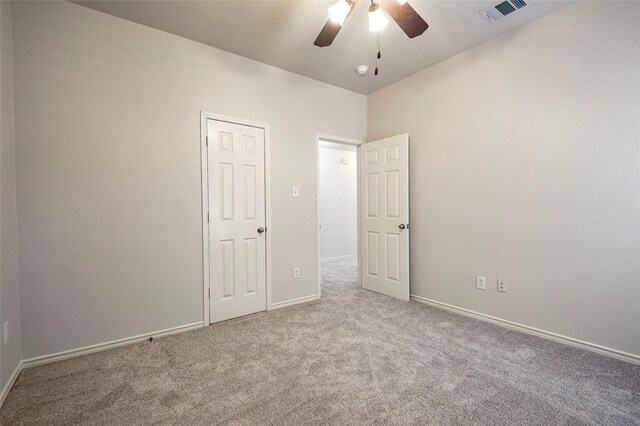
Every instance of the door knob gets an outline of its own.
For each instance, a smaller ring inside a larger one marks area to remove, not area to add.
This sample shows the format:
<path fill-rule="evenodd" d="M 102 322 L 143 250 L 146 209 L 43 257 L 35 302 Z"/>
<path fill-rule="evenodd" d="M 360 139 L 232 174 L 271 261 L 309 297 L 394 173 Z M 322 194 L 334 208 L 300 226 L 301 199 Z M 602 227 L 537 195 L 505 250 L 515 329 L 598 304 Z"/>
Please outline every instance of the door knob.
<path fill-rule="evenodd" d="M 265 232 L 265 228 L 261 227 L 260 226 L 257 230 L 258 234 L 259 232 L 260 234 Z"/>
<path fill-rule="evenodd" d="M 404 224 L 400 224 L 399 227 L 399 229 L 404 230 L 406 227 L 406 225 Z"/>

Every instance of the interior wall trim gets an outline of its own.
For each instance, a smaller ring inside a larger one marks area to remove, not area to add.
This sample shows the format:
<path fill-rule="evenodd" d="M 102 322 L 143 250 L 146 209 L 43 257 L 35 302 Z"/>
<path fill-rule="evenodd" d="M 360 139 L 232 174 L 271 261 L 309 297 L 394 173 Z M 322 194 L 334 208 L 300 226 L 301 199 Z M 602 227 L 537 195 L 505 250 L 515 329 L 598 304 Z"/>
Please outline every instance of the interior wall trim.
<path fill-rule="evenodd" d="M 352 254 L 350 255 L 339 256 L 333 257 L 320 259 L 321 261 L 321 262 L 337 260 L 351 258 L 356 257 L 359 255 L 357 254 Z"/>
<path fill-rule="evenodd" d="M 23 361 L 20 361 L 16 367 L 10 378 L 2 390 L 0 394 L 0 408 L 1 408 L 14 383 L 15 383 L 23 368 Z"/>
<path fill-rule="evenodd" d="M 414 295 L 410 295 L 411 300 L 456 313 L 519 331 L 565 344 L 575 347 L 587 350 L 636 364 L 640 364 L 640 355 L 637 355 L 592 343 L 529 326 L 510 321 L 441 302 Z"/>
<path fill-rule="evenodd" d="M 26 368 L 34 366 L 62 360 L 78 356 L 92 353 L 114 348 L 146 340 L 151 337 L 161 337 L 197 329 L 203 327 L 203 321 L 189 324 L 134 336 L 97 344 L 36 357 L 29 358 L 22 361 L 22 367 Z"/>
<path fill-rule="evenodd" d="M 314 301 L 319 299 L 317 295 L 313 295 L 307 296 L 302 297 L 274 303 L 271 304 L 268 310 L 274 310 L 298 304 Z"/>

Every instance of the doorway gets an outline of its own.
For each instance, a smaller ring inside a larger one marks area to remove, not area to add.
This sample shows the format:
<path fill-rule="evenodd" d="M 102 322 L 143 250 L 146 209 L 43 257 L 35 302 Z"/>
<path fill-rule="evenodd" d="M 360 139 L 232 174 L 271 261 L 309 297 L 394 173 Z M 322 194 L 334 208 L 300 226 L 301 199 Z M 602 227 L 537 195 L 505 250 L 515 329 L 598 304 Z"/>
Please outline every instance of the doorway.
<path fill-rule="evenodd" d="M 358 147 L 363 141 L 332 136 L 318 135 L 317 140 L 317 187 L 318 253 L 318 295 L 322 294 L 323 280 L 325 285 L 329 275 L 339 275 L 342 283 L 359 285 L 359 208 Z"/>
<path fill-rule="evenodd" d="M 268 274 L 268 249 L 269 245 L 267 215 L 267 166 L 266 155 L 268 144 L 268 126 L 261 124 L 202 113 L 204 141 L 202 149 L 203 171 L 203 232 L 205 292 L 205 324 L 221 321 L 266 310 L 269 285 Z"/>
<path fill-rule="evenodd" d="M 347 288 L 355 284 L 359 287 L 403 300 L 409 300 L 410 288 L 409 253 L 409 134 L 402 134 L 366 143 L 359 141 L 321 135 L 317 135 L 317 166 L 318 292 L 319 298 L 322 293 L 323 278 L 339 285 L 331 288 Z M 357 206 L 356 221 L 356 255 L 351 254 L 352 230 L 352 209 L 348 206 L 353 197 Z M 353 158 L 352 152 L 354 147 L 356 160 L 355 173 L 355 194 L 351 191 L 353 175 L 346 167 Z"/>

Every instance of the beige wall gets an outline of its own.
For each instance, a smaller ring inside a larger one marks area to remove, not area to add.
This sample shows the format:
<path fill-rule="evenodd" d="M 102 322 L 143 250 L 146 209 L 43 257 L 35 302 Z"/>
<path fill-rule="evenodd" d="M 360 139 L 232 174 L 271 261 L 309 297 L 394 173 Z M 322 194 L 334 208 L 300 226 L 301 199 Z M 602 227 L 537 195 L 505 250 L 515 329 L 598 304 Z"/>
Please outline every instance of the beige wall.
<path fill-rule="evenodd" d="M 11 3 L 3 1 L 0 4 L 0 124 L 0 349 L 0 391 L 4 388 L 21 360 L 21 340 L 18 277 L 18 260 L 16 202 L 15 153 L 13 99 L 12 40 Z M 5 346 L 2 336 L 2 327 L 5 322 L 9 323 L 10 340 Z"/>
<path fill-rule="evenodd" d="M 14 5 L 14 38 L 18 198 L 24 357 L 28 358 L 202 321 L 202 252 L 200 162 L 200 110 L 271 124 L 273 303 L 316 294 L 318 277 L 315 219 L 315 132 L 363 139 L 366 132 L 366 97 L 188 40 L 65 2 L 39 3 L 20 2 Z M 300 266 L 302 279 L 292 280 L 292 266 Z M 290 197 L 293 185 L 300 187 L 301 198 Z"/>
<path fill-rule="evenodd" d="M 481 45 L 375 93 L 368 97 L 368 140 L 408 132 L 411 137 L 411 292 L 415 295 L 639 355 L 640 353 L 640 2 L 581 2 Z M 495 290 L 497 277 L 508 280 L 508 294 L 499 294 Z M 475 290 L 475 276 L 487 275 L 487 291 Z"/>

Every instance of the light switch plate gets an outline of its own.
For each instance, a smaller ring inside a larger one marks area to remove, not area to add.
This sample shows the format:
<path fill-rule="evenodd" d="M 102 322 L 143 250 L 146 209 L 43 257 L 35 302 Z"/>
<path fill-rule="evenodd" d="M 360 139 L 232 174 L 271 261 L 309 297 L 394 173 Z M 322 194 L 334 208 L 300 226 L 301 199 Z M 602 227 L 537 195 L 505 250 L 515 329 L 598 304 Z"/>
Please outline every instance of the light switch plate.
<path fill-rule="evenodd" d="M 477 276 L 476 279 L 476 288 L 479 289 L 486 290 L 486 277 L 482 276 Z"/>
<path fill-rule="evenodd" d="M 300 268 L 298 267 L 294 267 L 293 270 L 293 278 L 295 279 L 299 279 L 300 277 Z"/>
<path fill-rule="evenodd" d="M 299 198 L 299 188 L 297 186 L 293 186 L 295 187 L 292 187 L 292 197 L 295 198 Z"/>

